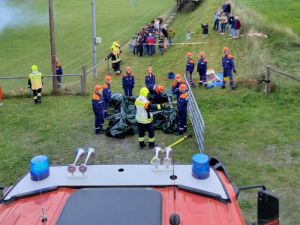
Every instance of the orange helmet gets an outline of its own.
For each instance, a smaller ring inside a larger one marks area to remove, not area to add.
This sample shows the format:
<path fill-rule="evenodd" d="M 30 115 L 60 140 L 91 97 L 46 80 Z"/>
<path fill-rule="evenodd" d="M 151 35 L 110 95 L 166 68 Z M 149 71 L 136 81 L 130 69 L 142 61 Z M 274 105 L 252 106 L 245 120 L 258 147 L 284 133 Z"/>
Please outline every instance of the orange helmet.
<path fill-rule="evenodd" d="M 179 90 L 182 91 L 186 91 L 187 89 L 187 88 L 186 84 L 182 84 L 179 86 Z"/>
<path fill-rule="evenodd" d="M 224 53 L 225 51 L 229 51 L 229 48 L 228 47 L 224 47 L 223 49 Z"/>
<path fill-rule="evenodd" d="M 157 90 L 155 91 L 158 91 L 160 93 L 164 92 L 165 89 L 164 86 L 160 85 L 157 85 L 155 89 Z"/>
<path fill-rule="evenodd" d="M 179 74 L 176 74 L 175 79 L 176 81 L 180 81 L 182 78 L 183 77 Z"/>
<path fill-rule="evenodd" d="M 126 69 L 127 72 L 131 72 L 131 67 L 129 66 L 127 66 Z"/>
<path fill-rule="evenodd" d="M 228 56 L 228 59 L 232 59 L 233 58 L 232 54 L 228 54 L 227 58 Z"/>
<path fill-rule="evenodd" d="M 193 53 L 190 52 L 186 53 L 187 58 L 188 57 L 191 57 L 193 55 L 191 54 Z"/>
<path fill-rule="evenodd" d="M 204 52 L 200 52 L 199 56 L 201 57 L 205 57 L 205 53 Z"/>
<path fill-rule="evenodd" d="M 111 82 L 112 80 L 111 76 L 107 75 L 106 75 L 104 80 L 106 81 L 104 82 Z"/>
<path fill-rule="evenodd" d="M 95 85 L 94 90 L 96 92 L 100 92 L 102 90 L 102 86 L 100 85 Z"/>

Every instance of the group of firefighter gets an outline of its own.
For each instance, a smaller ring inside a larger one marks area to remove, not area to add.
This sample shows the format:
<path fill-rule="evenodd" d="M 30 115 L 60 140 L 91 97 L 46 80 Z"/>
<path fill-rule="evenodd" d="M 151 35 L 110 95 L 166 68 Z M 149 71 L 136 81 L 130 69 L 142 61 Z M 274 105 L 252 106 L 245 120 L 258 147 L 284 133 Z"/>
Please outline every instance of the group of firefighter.
<path fill-rule="evenodd" d="M 164 87 L 156 83 L 156 78 L 153 72 L 152 67 L 148 67 L 147 73 L 145 77 L 145 86 L 140 89 L 139 97 L 135 100 L 136 112 L 136 119 L 138 126 L 138 132 L 140 149 L 146 146 L 144 139 L 146 130 L 148 133 L 148 140 L 149 148 L 155 147 L 155 133 L 153 123 L 153 116 L 151 111 L 161 109 L 167 107 L 167 103 L 161 100 L 161 95 L 164 91 Z M 109 116 L 107 111 L 111 97 L 111 85 L 112 80 L 111 76 L 107 75 L 104 80 L 104 85 L 95 85 L 92 100 L 93 111 L 95 115 L 95 134 L 103 134 L 104 132 L 103 126 L 105 118 Z M 188 87 L 180 74 L 176 74 L 175 80 L 172 86 L 172 92 L 177 96 L 178 122 L 177 133 L 180 135 L 187 131 L 187 109 L 189 98 L 187 91 L 188 91 Z M 229 78 L 230 83 L 230 87 L 233 91 L 235 89 L 233 75 L 236 71 L 235 68 L 234 59 L 227 46 L 222 49 L 224 53 L 222 58 L 223 76 L 223 81 L 222 88 L 225 88 L 226 82 Z M 33 93 L 34 99 L 34 103 L 38 104 L 41 103 L 42 89 L 42 75 L 38 70 L 38 66 L 34 65 L 31 68 L 32 71 L 29 76 L 28 83 Z M 135 76 L 130 67 L 126 67 L 126 72 L 122 78 L 122 84 L 125 96 L 131 96 L 135 85 Z M 199 74 L 199 86 L 207 87 L 207 81 L 206 77 L 207 67 L 207 60 L 204 52 L 200 52 L 197 67 L 197 71 Z M 106 59 L 112 58 L 113 68 L 117 74 L 121 74 L 120 65 L 120 46 L 118 42 L 114 42 L 112 46 L 112 50 Z M 195 64 L 192 53 L 188 52 L 186 55 L 186 75 L 190 82 L 191 87 L 195 87 L 192 75 L 194 71 Z M 154 97 L 154 101 L 148 101 L 149 94 Z M 58 69 L 62 70 L 60 63 Z"/>
<path fill-rule="evenodd" d="M 155 147 L 155 130 L 153 124 L 153 116 L 151 111 L 166 108 L 169 104 L 162 100 L 161 95 L 165 89 L 163 86 L 156 83 L 156 76 L 154 75 L 152 67 L 148 67 L 147 73 L 145 77 L 145 86 L 140 89 L 139 96 L 135 99 L 136 113 L 135 118 L 137 119 L 139 142 L 140 148 L 144 148 L 146 145 L 144 140 L 146 130 L 148 133 L 148 144 L 149 148 Z M 103 86 L 99 85 L 95 86 L 92 98 L 92 104 L 95 117 L 95 134 L 100 134 L 104 133 L 103 125 L 105 117 L 109 116 L 107 110 L 111 97 L 111 93 L 110 84 L 113 79 L 109 76 L 105 76 L 105 82 Z M 187 131 L 187 112 L 188 96 L 187 92 L 188 88 L 180 74 L 177 74 L 174 82 L 172 86 L 172 91 L 177 97 L 178 119 L 179 119 L 178 128 L 178 134 L 181 135 Z M 132 92 L 135 84 L 135 77 L 130 67 L 126 67 L 126 72 L 123 77 L 122 81 L 125 96 L 132 96 Z M 154 101 L 149 101 L 149 94 L 153 95 Z"/>
<path fill-rule="evenodd" d="M 169 105 L 161 99 L 161 95 L 164 91 L 164 87 L 156 83 L 156 77 L 153 72 L 152 67 L 148 67 L 147 73 L 145 77 L 145 86 L 141 88 L 138 98 L 135 100 L 136 112 L 136 116 L 135 116 L 138 126 L 139 145 L 141 149 L 145 147 L 145 133 L 148 132 L 148 147 L 151 148 L 155 147 L 155 130 L 153 124 L 153 116 L 151 111 L 165 108 Z M 95 85 L 92 101 L 93 109 L 95 116 L 95 133 L 100 134 L 104 133 L 103 124 L 104 124 L 104 120 L 108 115 L 107 111 L 111 97 L 111 93 L 110 84 L 113 79 L 109 76 L 105 76 L 105 82 L 103 86 L 99 85 Z M 172 86 L 172 92 L 176 95 L 177 101 L 178 124 L 177 129 L 178 135 L 184 134 L 187 130 L 187 109 L 189 97 L 187 92 L 188 88 L 184 80 L 180 74 L 176 74 L 175 80 Z M 233 75 L 236 71 L 233 57 L 228 47 L 224 47 L 223 50 L 222 64 L 223 70 L 223 81 L 222 88 L 225 88 L 226 82 L 229 78 L 230 82 L 230 87 L 233 91 L 235 87 L 234 84 Z M 126 67 L 126 71 L 122 79 L 122 84 L 125 96 L 132 96 L 133 89 L 135 85 L 135 76 L 130 67 Z M 199 74 L 199 86 L 207 87 L 206 73 L 207 71 L 207 60 L 204 52 L 200 52 L 197 67 L 197 71 Z M 192 75 L 194 71 L 195 63 L 191 52 L 186 53 L 186 75 L 189 79 L 191 87 L 195 87 Z M 121 73 L 119 60 L 117 60 L 118 65 L 113 67 L 115 68 L 117 74 Z M 120 45 L 116 42 L 114 42 L 115 49 L 120 49 Z M 153 103 L 149 99 L 149 93 L 154 99 Z M 107 58 L 114 56 L 113 51 Z M 114 50 L 119 53 L 120 53 L 120 50 Z"/>

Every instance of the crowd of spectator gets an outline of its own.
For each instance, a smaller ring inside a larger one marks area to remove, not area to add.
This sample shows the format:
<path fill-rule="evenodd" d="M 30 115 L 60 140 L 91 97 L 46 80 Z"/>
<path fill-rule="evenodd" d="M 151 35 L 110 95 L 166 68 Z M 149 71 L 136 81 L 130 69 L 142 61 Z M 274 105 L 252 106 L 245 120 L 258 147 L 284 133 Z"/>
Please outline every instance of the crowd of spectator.
<path fill-rule="evenodd" d="M 228 24 L 229 30 L 229 36 L 236 39 L 237 38 L 239 38 L 240 29 L 241 27 L 241 23 L 238 16 L 234 15 L 231 14 L 231 3 L 227 2 L 225 2 L 222 6 L 220 10 L 216 11 L 214 15 L 214 24 L 213 29 L 220 32 L 221 35 L 224 35 L 226 31 Z"/>
<path fill-rule="evenodd" d="M 139 55 L 141 57 L 144 55 L 152 56 L 158 52 L 162 55 L 165 53 L 168 47 L 173 45 L 173 39 L 175 35 L 174 30 L 170 27 L 168 28 L 163 22 L 163 18 L 156 18 L 144 26 L 139 29 L 134 35 L 129 44 L 129 51 L 135 55 Z"/>

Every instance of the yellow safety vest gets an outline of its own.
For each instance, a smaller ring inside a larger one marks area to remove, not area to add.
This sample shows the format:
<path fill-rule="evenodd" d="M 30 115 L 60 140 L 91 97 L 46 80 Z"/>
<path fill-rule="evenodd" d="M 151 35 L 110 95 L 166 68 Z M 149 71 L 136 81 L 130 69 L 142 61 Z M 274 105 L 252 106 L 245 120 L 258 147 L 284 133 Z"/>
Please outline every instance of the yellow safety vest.
<path fill-rule="evenodd" d="M 37 72 L 32 72 L 29 76 L 29 77 L 31 84 L 31 89 L 33 90 L 37 90 L 41 88 L 42 88 L 42 74 L 40 72 L 36 71 Z"/>
<path fill-rule="evenodd" d="M 146 124 L 151 123 L 153 119 L 153 115 L 145 109 L 145 107 L 148 103 L 149 105 L 149 101 L 144 97 L 139 96 L 135 101 L 136 111 L 136 115 L 135 117 L 138 123 Z M 149 117 L 151 118 L 148 118 Z"/>
<path fill-rule="evenodd" d="M 120 56 L 120 49 L 117 47 L 113 46 L 112 49 L 112 54 L 115 56 L 112 56 L 112 63 L 116 63 L 120 61 L 121 61 Z"/>

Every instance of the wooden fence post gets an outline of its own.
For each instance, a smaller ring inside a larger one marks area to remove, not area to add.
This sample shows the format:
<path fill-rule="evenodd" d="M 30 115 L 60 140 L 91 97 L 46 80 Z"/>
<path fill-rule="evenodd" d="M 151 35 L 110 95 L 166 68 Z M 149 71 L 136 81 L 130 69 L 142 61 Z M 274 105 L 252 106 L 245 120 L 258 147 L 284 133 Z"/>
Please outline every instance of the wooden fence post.
<path fill-rule="evenodd" d="M 265 95 L 266 95 L 270 94 L 271 80 L 270 81 L 271 73 L 271 67 L 269 64 L 266 69 L 265 80 L 265 91 L 264 89 Z"/>
<path fill-rule="evenodd" d="M 85 65 L 84 67 L 83 65 L 82 70 L 83 72 L 81 78 L 81 95 L 83 96 L 87 94 L 86 85 L 86 81 L 87 73 Z"/>

